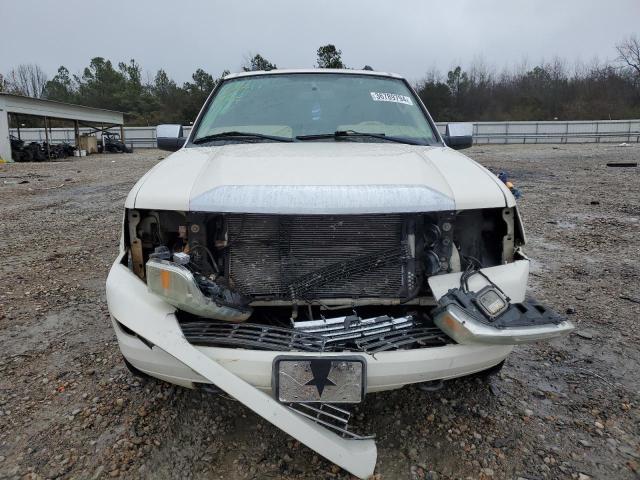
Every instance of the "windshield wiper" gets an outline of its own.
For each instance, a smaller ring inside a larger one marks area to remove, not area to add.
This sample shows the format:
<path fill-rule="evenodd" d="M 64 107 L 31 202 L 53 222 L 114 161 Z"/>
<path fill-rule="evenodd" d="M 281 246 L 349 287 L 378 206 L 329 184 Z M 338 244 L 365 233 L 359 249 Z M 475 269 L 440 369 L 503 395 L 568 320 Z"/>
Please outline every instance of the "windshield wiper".
<path fill-rule="evenodd" d="M 339 130 L 332 133 L 321 134 L 303 135 L 296 136 L 296 139 L 304 141 L 305 140 L 314 140 L 330 138 L 337 139 L 351 137 L 368 137 L 394 142 L 415 145 L 424 145 L 424 143 L 407 138 L 391 136 L 381 133 L 373 133 L 359 132 L 351 130 Z"/>
<path fill-rule="evenodd" d="M 192 143 L 197 144 L 207 143 L 218 140 L 235 139 L 241 140 L 244 139 L 248 140 L 255 139 L 260 139 L 284 142 L 293 142 L 292 138 L 257 133 L 234 131 L 228 131 L 209 135 L 195 139 Z"/>

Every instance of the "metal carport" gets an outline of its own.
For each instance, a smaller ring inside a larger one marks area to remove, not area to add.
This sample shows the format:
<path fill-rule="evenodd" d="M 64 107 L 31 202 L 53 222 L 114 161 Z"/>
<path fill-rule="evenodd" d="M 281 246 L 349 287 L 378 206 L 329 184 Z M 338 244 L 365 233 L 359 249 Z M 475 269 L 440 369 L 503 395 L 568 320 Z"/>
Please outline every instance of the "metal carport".
<path fill-rule="evenodd" d="M 123 113 L 115 111 L 34 98 L 0 92 L 0 159 L 8 162 L 12 162 L 9 127 L 9 114 L 18 114 L 41 117 L 45 118 L 45 126 L 49 118 L 56 119 L 73 120 L 76 134 L 76 146 L 78 143 L 79 123 L 87 123 L 105 126 L 121 126 L 121 138 L 124 142 L 123 122 Z"/>

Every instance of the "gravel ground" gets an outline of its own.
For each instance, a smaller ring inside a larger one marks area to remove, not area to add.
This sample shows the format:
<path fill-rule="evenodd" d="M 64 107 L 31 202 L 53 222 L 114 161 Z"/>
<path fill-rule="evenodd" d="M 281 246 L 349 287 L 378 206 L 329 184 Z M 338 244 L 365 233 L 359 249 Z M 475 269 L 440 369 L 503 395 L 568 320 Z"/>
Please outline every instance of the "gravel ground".
<path fill-rule="evenodd" d="M 0 165 L 0 408 L 0 478 L 296 478 L 351 478 L 345 473 L 232 400 L 132 377 L 124 366 L 109 322 L 103 284 L 117 250 L 124 198 L 135 181 L 165 154 L 149 149 L 130 155 L 96 156 L 48 164 Z M 605 167 L 608 161 L 639 160 L 640 146 L 563 145 L 555 146 L 477 146 L 467 152 L 492 169 L 508 171 L 525 196 L 519 201 L 530 241 L 526 250 L 532 259 L 531 293 L 569 316 L 579 325 L 575 333 L 564 339 L 516 349 L 499 375 L 489 380 L 471 378 L 448 381 L 440 392 L 426 393 L 414 387 L 368 396 L 356 417 L 358 431 L 376 433 L 379 452 L 377 479 L 514 478 L 639 478 L 640 466 L 640 417 L 638 410 L 640 383 L 640 344 L 638 321 L 640 310 L 640 169 Z"/>

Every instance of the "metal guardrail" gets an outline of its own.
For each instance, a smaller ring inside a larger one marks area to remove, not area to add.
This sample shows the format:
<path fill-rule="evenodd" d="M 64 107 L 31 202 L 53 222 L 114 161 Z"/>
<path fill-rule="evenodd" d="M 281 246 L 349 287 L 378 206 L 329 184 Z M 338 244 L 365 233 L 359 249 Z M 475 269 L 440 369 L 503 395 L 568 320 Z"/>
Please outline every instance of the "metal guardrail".
<path fill-rule="evenodd" d="M 520 143 L 524 144 L 531 143 L 551 143 L 556 144 L 577 143 L 615 143 L 619 142 L 636 143 L 640 143 L 640 131 L 635 131 L 622 134 L 620 133 L 588 133 L 588 132 L 565 134 L 560 133 L 556 134 L 511 134 L 507 135 L 497 134 L 474 134 L 474 143 L 478 144 L 487 143 L 501 143 L 505 144 L 516 143 Z M 503 140 L 493 142 L 490 140 Z M 483 143 L 479 140 L 487 140 Z M 587 142 L 584 140 L 591 140 Z"/>
<path fill-rule="evenodd" d="M 551 144 L 574 143 L 640 143 L 640 120 L 567 121 L 513 122 L 474 122 L 474 143 L 479 144 L 512 144 L 547 143 Z M 146 127 L 125 127 L 125 143 L 136 148 L 152 148 L 157 147 L 155 126 Z M 50 137 L 53 143 L 74 142 L 74 133 L 73 128 L 52 128 Z M 45 140 L 45 133 L 43 128 L 22 128 L 20 131 L 22 139 L 28 142 L 33 141 L 41 142 Z M 446 123 L 436 123 L 441 134 L 445 132 Z M 185 136 L 191 131 L 191 126 L 184 126 Z M 89 133 L 91 129 L 81 128 L 79 133 Z M 17 129 L 11 129 L 11 134 L 17 135 Z M 115 133 L 119 133 L 119 129 L 112 129 Z"/>
<path fill-rule="evenodd" d="M 606 120 L 602 121 L 552 121 L 530 122 L 474 122 L 474 139 L 477 144 L 495 143 L 500 144 L 535 143 L 609 143 L 620 142 L 635 143 L 640 142 L 640 120 Z"/>

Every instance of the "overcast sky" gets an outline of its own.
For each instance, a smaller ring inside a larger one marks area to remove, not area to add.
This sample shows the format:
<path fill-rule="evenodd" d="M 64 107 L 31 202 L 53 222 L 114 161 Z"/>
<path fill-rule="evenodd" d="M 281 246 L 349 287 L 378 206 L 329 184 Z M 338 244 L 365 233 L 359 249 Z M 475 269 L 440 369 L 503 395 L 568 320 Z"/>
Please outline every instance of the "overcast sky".
<path fill-rule="evenodd" d="M 476 58 L 498 69 L 525 61 L 530 65 L 557 55 L 573 63 L 577 60 L 589 62 L 596 57 L 602 61 L 616 58 L 614 45 L 627 35 L 640 32 L 640 0 L 443 0 L 437 1 L 315 0 L 224 1 L 212 0 L 111 0 L 100 2 L 88 0 L 0 0 L 0 18 L 2 22 L 2 39 L 0 43 L 0 72 L 5 73 L 20 63 L 38 63 L 51 78 L 61 64 L 78 74 L 93 56 L 103 56 L 117 63 L 133 58 L 141 64 L 146 77 L 163 67 L 179 83 L 188 80 L 198 66 L 217 76 L 225 69 L 239 71 L 244 60 L 258 52 L 282 68 L 314 67 L 317 46 L 332 43 L 342 50 L 345 63 L 350 67 L 373 66 L 376 70 L 393 71 L 417 81 L 433 66 L 444 72 L 453 64 L 467 65 Z"/>

